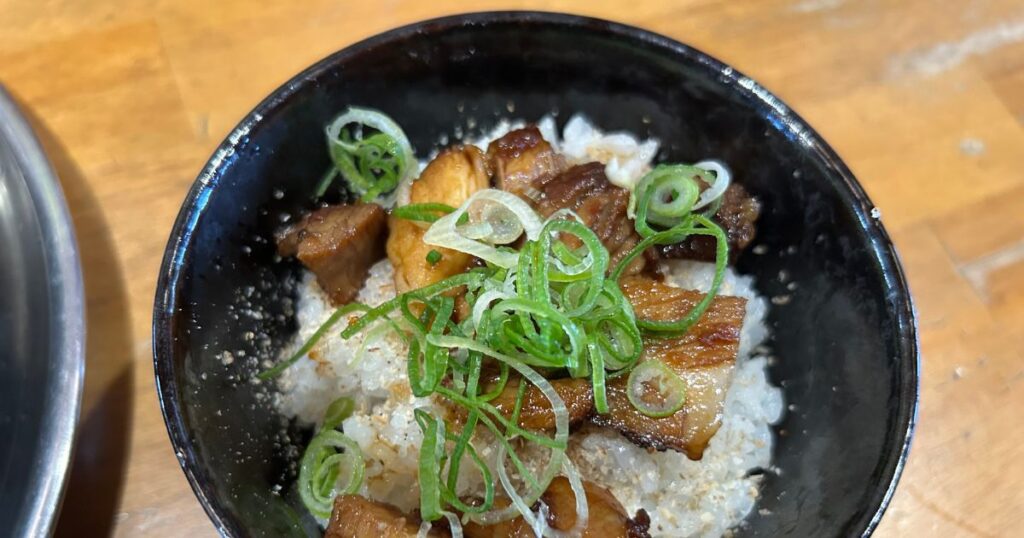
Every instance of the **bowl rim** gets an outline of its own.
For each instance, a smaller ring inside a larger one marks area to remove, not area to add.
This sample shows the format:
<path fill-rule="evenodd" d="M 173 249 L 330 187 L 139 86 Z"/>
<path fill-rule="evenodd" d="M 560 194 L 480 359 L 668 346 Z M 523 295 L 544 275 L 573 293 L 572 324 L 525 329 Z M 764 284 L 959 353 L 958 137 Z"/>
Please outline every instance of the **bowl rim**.
<path fill-rule="evenodd" d="M 27 191 L 39 225 L 35 239 L 44 255 L 43 269 L 48 280 L 49 327 L 36 329 L 48 335 L 50 342 L 49 356 L 40 358 L 47 362 L 47 384 L 42 388 L 44 403 L 38 420 L 41 424 L 37 440 L 40 448 L 33 461 L 20 463 L 32 467 L 24 490 L 30 494 L 20 508 L 14 507 L 11 524 L 15 536 L 47 536 L 54 531 L 70 474 L 84 388 L 86 325 L 85 294 L 79 250 L 71 215 L 58 177 L 28 119 L 21 111 L 17 100 L 0 84 L 0 143 L 12 149 L 14 167 L 23 173 L 23 181 L 19 184 L 16 177 L 8 186 Z M 0 177 L 0 188 L 4 182 Z"/>
<path fill-rule="evenodd" d="M 779 120 L 778 129 L 799 140 L 814 156 L 835 172 L 839 195 L 846 207 L 852 210 L 870 241 L 872 252 L 890 291 L 887 296 L 897 328 L 894 336 L 899 352 L 899 400 L 893 446 L 883 456 L 883 474 L 889 482 L 876 489 L 869 502 L 848 527 L 856 535 L 869 536 L 878 525 L 891 500 L 906 463 L 918 416 L 920 360 L 916 310 L 898 254 L 866 193 L 840 157 L 808 123 L 772 93 L 736 69 L 699 50 L 653 31 L 604 19 L 558 12 L 507 10 L 455 14 L 410 23 L 361 40 L 332 53 L 299 72 L 268 95 L 232 129 L 201 170 L 186 197 L 172 229 L 159 273 L 153 315 L 153 353 L 157 394 L 171 443 L 191 488 L 220 534 L 227 536 L 240 535 L 239 522 L 217 502 L 210 479 L 197 473 L 196 448 L 184 424 L 184 409 L 175 380 L 171 325 L 183 263 L 196 225 L 204 211 L 220 170 L 252 130 L 289 98 L 332 67 L 376 47 L 417 35 L 438 34 L 461 27 L 512 24 L 583 30 L 613 36 L 632 43 L 654 48 L 677 58 L 684 58 L 701 66 L 721 83 L 729 86 L 748 103 Z"/>

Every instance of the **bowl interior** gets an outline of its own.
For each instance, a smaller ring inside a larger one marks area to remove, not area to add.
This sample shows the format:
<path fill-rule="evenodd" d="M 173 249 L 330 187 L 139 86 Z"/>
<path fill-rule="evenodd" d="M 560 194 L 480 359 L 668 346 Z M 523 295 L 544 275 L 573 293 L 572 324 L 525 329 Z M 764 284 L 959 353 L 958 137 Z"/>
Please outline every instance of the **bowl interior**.
<path fill-rule="evenodd" d="M 275 258 L 272 231 L 312 205 L 310 193 L 329 164 L 322 130 L 325 123 L 350 104 L 379 108 L 398 120 L 422 157 L 438 146 L 439 139 L 487 129 L 504 116 L 533 120 L 553 111 L 563 125 L 571 113 L 582 112 L 604 129 L 625 130 L 664 141 L 658 160 L 693 161 L 711 157 L 727 162 L 740 182 L 764 200 L 756 252 L 749 251 L 739 260 L 739 271 L 756 275 L 759 292 L 776 300 L 770 314 L 773 381 L 783 387 L 790 410 L 776 429 L 773 472 L 765 472 L 761 499 L 738 536 L 830 536 L 859 534 L 874 527 L 902 463 L 916 400 L 916 351 L 909 297 L 894 253 L 860 188 L 827 146 L 796 116 L 750 80 L 694 50 L 639 30 L 595 20 L 544 14 L 489 14 L 437 20 L 394 31 L 345 50 L 314 66 L 275 93 L 239 126 L 214 156 L 190 193 L 170 239 L 158 290 L 154 327 L 157 380 L 173 443 L 197 494 L 219 529 L 229 535 L 282 535 L 315 531 L 291 487 L 297 453 L 305 434 L 274 413 L 270 388 L 248 381 L 260 362 L 274 356 L 295 330 L 291 302 L 298 265 Z"/>

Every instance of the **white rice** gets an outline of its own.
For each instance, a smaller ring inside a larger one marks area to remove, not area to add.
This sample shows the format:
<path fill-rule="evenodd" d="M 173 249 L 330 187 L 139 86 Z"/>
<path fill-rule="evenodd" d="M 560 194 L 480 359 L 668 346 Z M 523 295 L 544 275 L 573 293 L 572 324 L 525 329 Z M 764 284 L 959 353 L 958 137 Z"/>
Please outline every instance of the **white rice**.
<path fill-rule="evenodd" d="M 748 299 L 737 366 L 727 397 L 721 427 L 698 462 L 674 451 L 653 452 L 637 447 L 616 432 L 594 429 L 573 435 L 569 454 L 585 478 L 609 488 L 631 514 L 642 507 L 650 515 L 652 536 L 719 537 L 741 522 L 757 501 L 759 476 L 746 476 L 750 469 L 771 467 L 771 424 L 780 418 L 783 408 L 781 392 L 765 379 L 766 359 L 753 353 L 768 335 L 765 320 L 767 302 L 756 294 L 751 277 L 738 275 L 729 269 L 720 293 Z M 405 366 L 406 346 L 389 332 L 378 338 L 366 330 L 346 341 L 339 337 L 340 326 L 321 341 L 308 356 L 282 374 L 277 404 L 284 415 L 312 425 L 320 420 L 328 404 L 342 395 L 355 399 L 357 411 L 343 423 L 343 430 L 362 448 L 367 466 L 362 495 L 410 510 L 418 507 L 417 456 L 422 436 L 412 414 L 417 407 L 439 408 L 432 400 L 411 396 Z M 627 134 L 604 134 L 580 117 L 571 119 L 561 141 L 557 140 L 553 121 L 549 117 L 540 122 L 545 138 L 558 144 L 572 161 L 581 162 L 599 158 L 610 166 L 613 158 L 618 183 L 629 183 L 647 171 L 659 144 L 653 140 L 638 141 Z M 297 313 L 299 330 L 285 356 L 296 350 L 334 311 L 309 273 L 300 286 Z M 713 273 L 713 264 L 679 261 L 666 264 L 667 283 L 684 288 L 707 290 Z M 374 306 L 394 296 L 392 265 L 385 260 L 375 264 L 357 300 Z M 475 142 L 482 146 L 523 122 L 505 122 Z M 477 486 L 472 473 L 465 473 L 459 489 L 472 490 Z"/>

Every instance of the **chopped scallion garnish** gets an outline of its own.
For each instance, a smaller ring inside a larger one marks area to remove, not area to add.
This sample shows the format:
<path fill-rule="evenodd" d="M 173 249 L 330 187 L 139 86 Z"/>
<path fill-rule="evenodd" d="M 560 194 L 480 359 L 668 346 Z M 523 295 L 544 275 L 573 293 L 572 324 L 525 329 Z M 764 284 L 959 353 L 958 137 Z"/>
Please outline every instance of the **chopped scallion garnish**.
<path fill-rule="evenodd" d="M 370 202 L 396 190 L 401 182 L 411 180 L 411 176 L 417 169 L 415 156 L 410 143 L 404 132 L 390 117 L 376 110 L 352 107 L 332 121 L 326 128 L 329 153 L 335 169 L 344 177 L 348 184 L 364 202 Z M 318 187 L 317 197 L 322 196 L 333 180 L 334 174 L 328 173 Z"/>
<path fill-rule="evenodd" d="M 686 400 L 686 384 L 680 377 L 661 361 L 656 359 L 650 359 L 639 363 L 630 373 L 627 382 L 627 398 L 636 409 L 645 415 L 655 418 L 662 418 L 672 415 L 682 408 Z"/>
<path fill-rule="evenodd" d="M 714 299 L 722 282 L 728 258 L 728 244 L 725 232 L 706 215 L 693 213 L 694 206 L 700 206 L 699 199 L 701 195 L 696 180 L 700 179 L 714 185 L 714 178 L 703 168 L 681 165 L 660 165 L 645 176 L 638 184 L 634 197 L 637 201 L 635 229 L 644 239 L 622 258 L 610 276 L 616 283 L 631 262 L 650 247 L 681 242 L 691 235 L 704 235 L 714 237 L 716 242 L 715 272 L 711 286 L 705 296 L 688 314 L 677 320 L 669 321 L 637 320 L 637 325 L 642 329 L 665 336 L 683 333 L 699 320 Z M 651 225 L 668 228 L 656 229 Z"/>
<path fill-rule="evenodd" d="M 297 485 L 302 502 L 313 515 L 325 519 L 330 517 L 334 498 L 338 495 L 355 493 L 361 487 L 365 468 L 362 452 L 354 441 L 336 429 L 344 419 L 351 415 L 355 405 L 350 398 L 340 398 L 329 405 L 325 415 L 323 426 L 306 447 L 301 460 Z"/>
<path fill-rule="evenodd" d="M 425 261 L 432 266 L 441 262 L 444 247 L 482 259 L 487 265 L 399 295 L 373 308 L 354 303 L 337 309 L 295 354 L 257 377 L 269 380 L 305 356 L 344 315 L 357 311 L 363 314 L 340 332 L 343 339 L 369 329 L 364 339 L 393 329 L 408 344 L 407 369 L 412 394 L 422 398 L 436 395 L 466 410 L 463 424 L 456 428 L 427 409 L 415 409 L 415 419 L 424 436 L 419 455 L 420 518 L 429 523 L 447 517 L 454 532 L 460 523 L 454 512 L 485 525 L 522 516 L 532 529 L 544 529 L 545 521 L 531 510 L 557 473 L 566 474 L 577 496 L 578 530 L 586 526 L 587 506 L 578 474 L 565 454 L 568 443 L 568 409 L 540 369 L 591 379 L 596 412 L 609 413 L 606 380 L 627 375 L 627 399 L 643 414 L 659 418 L 677 412 L 686 402 L 686 382 L 659 360 L 640 360 L 643 348 L 642 334 L 671 335 L 688 331 L 710 305 L 722 282 L 728 252 L 725 234 L 711 219 L 729 182 L 729 172 L 714 160 L 695 165 L 660 165 L 642 178 L 631 195 L 629 213 L 642 240 L 611 268 L 610 254 L 597 235 L 572 212 L 563 209 L 544 221 L 524 200 L 510 193 L 489 188 L 476 193 L 457 208 L 438 203 L 409 204 L 393 209 L 392 216 L 428 224 L 423 243 L 437 247 L 426 254 Z M 363 201 L 380 201 L 413 175 L 417 165 L 406 135 L 390 118 L 377 111 L 352 107 L 326 127 L 332 167 L 317 189 L 319 197 L 340 174 Z M 716 238 L 715 274 L 710 291 L 685 317 L 671 321 L 639 320 L 617 283 L 631 262 L 652 246 L 681 242 L 694 234 Z M 321 429 L 307 447 L 300 466 L 299 493 L 313 515 L 328 518 L 334 496 L 359 490 L 364 466 L 358 445 L 337 429 L 353 409 L 353 401 L 344 398 L 329 405 Z M 529 383 L 550 401 L 555 421 L 554 433 L 526 430 L 518 422 Z M 457 496 L 458 477 L 467 463 L 477 468 L 484 483 L 484 498 L 469 502 Z M 471 441 L 477 429 L 489 431 L 498 445 L 496 467 L 486 464 Z M 525 442 L 548 450 L 551 457 L 542 469 L 529 468 L 518 456 Z M 511 417 L 491 402 L 505 390 L 513 371 L 519 377 Z M 497 364 L 498 379 L 480 382 L 485 362 Z M 469 305 L 471 314 L 454 320 L 458 295 Z M 494 508 L 498 483 L 510 505 Z"/>
<path fill-rule="evenodd" d="M 432 223 L 442 216 L 455 211 L 455 208 L 442 203 L 419 203 L 417 204 L 411 204 L 394 208 L 391 215 L 403 219 L 428 223 Z"/>

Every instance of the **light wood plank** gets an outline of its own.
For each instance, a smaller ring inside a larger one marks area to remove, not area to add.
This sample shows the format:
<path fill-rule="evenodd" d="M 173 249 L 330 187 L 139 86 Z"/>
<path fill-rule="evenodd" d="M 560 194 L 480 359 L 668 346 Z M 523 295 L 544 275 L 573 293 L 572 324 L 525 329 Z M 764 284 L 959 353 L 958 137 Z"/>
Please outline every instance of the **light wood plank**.
<path fill-rule="evenodd" d="M 446 13 L 512 7 L 569 11 L 619 20 L 660 31 L 719 56 L 781 96 L 817 128 L 851 166 L 875 201 L 904 258 L 919 312 L 924 359 L 921 422 L 907 471 L 878 536 L 1012 536 L 1024 505 L 1024 468 L 1015 448 L 1024 441 L 1017 414 L 1024 404 L 1022 350 L 1024 342 L 1024 142 L 1024 12 L 1016 0 L 952 3 L 933 0 L 768 0 L 750 3 L 721 0 L 635 0 L 626 7 L 616 0 L 499 1 L 434 3 L 400 0 L 385 3 L 179 0 L 0 0 L 0 79 L 28 106 L 62 177 L 80 240 L 87 287 L 90 334 L 82 437 L 59 535 L 178 536 L 215 534 L 192 494 L 171 451 L 153 389 L 149 330 L 155 279 L 170 225 L 195 174 L 224 134 L 269 91 L 309 64 L 354 41 L 401 24 Z"/>

